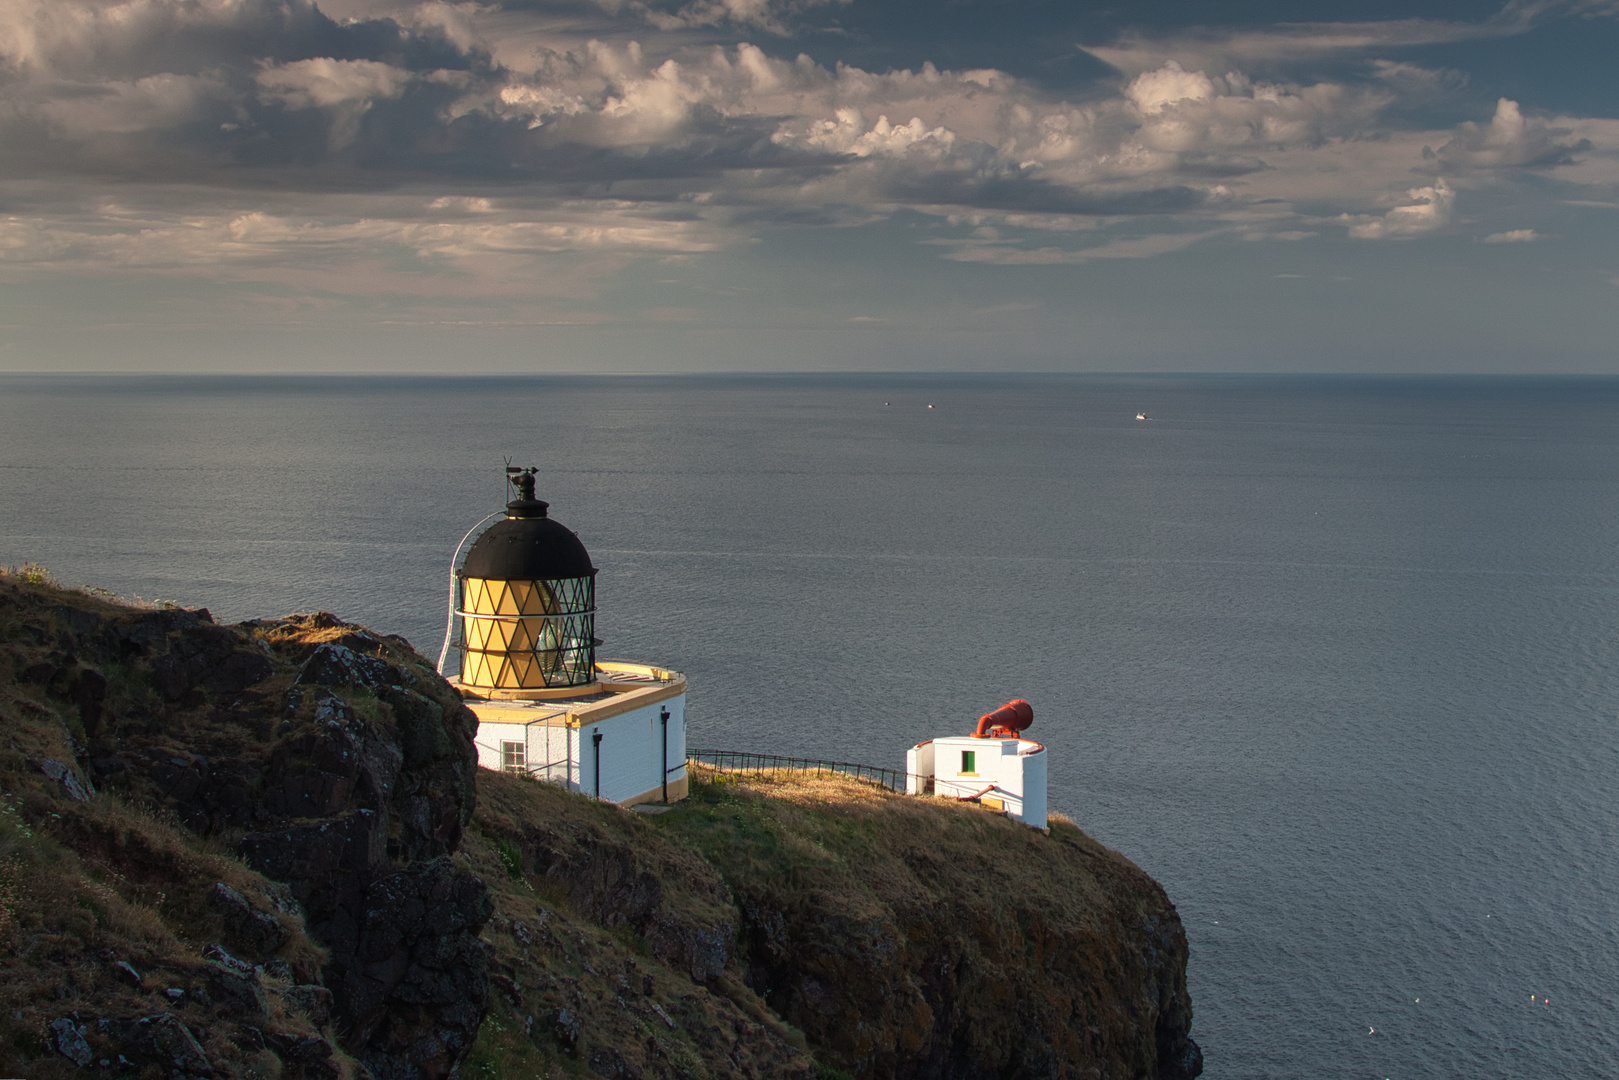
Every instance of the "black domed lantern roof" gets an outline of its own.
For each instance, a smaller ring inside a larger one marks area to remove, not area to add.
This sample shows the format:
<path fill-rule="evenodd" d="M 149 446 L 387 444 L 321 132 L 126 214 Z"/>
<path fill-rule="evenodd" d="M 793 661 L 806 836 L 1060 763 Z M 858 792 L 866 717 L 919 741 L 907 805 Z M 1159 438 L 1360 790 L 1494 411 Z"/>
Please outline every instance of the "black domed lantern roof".
<path fill-rule="evenodd" d="M 594 579 L 597 572 L 584 546 L 573 532 L 547 516 L 548 503 L 535 497 L 535 469 L 508 468 L 508 479 L 517 489 L 517 497 L 506 505 L 504 518 L 480 535 L 455 574 L 453 619 L 460 619 L 461 687 L 469 693 L 494 698 L 542 697 L 559 688 L 580 688 L 595 682 Z"/>
<path fill-rule="evenodd" d="M 594 575 L 596 571 L 584 546 L 573 532 L 547 516 L 549 503 L 534 497 L 535 480 L 531 470 L 517 474 L 518 497 L 506 505 L 506 518 L 484 532 L 474 544 L 462 566 L 461 576 L 497 580 L 578 578 Z"/>

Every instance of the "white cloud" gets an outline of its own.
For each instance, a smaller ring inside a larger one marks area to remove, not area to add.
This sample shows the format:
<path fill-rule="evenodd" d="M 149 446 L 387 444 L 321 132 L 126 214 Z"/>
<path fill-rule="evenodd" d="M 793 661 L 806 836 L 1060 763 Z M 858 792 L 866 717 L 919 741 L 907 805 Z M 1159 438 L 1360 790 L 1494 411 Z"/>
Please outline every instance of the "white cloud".
<path fill-rule="evenodd" d="M 228 89 L 214 76 L 192 76 L 164 73 L 133 80 L 112 81 L 78 88 L 75 93 L 63 93 L 39 103 L 38 113 L 49 120 L 58 131 L 71 139 L 97 135 L 121 135 L 173 127 L 200 118 L 211 104 L 228 99 Z"/>
<path fill-rule="evenodd" d="M 1131 82 L 1125 93 L 1142 117 L 1134 142 L 1149 152 L 1192 153 L 1319 143 L 1327 138 L 1353 136 L 1365 128 L 1393 96 L 1383 91 L 1355 90 L 1327 82 L 1304 86 L 1253 82 L 1235 72 L 1213 79 L 1201 71 L 1187 72 L 1172 61 L 1156 71 L 1144 73 Z"/>
<path fill-rule="evenodd" d="M 866 157 L 876 154 L 897 154 L 920 149 L 937 158 L 948 152 L 956 138 L 955 134 L 942 126 L 929 128 L 917 117 L 912 117 L 905 125 L 891 125 L 887 115 L 881 115 L 870 127 L 859 109 L 845 108 L 837 111 L 834 119 L 815 122 L 799 133 L 778 132 L 778 139 L 783 142 L 793 141 L 802 146 L 834 153 Z"/>
<path fill-rule="evenodd" d="M 321 57 L 264 68 L 256 78 L 263 97 L 294 109 L 318 108 L 326 111 L 330 118 L 327 139 L 327 149 L 334 151 L 347 147 L 358 137 L 362 119 L 377 101 L 398 97 L 411 80 L 411 73 L 381 62 L 365 60 L 343 60 Z"/>
<path fill-rule="evenodd" d="M 1431 69 L 1404 62 L 1377 59 L 1372 61 L 1371 70 L 1373 77 L 1387 85 L 1403 99 L 1420 102 L 1453 94 L 1463 88 L 1469 80 L 1465 73 L 1450 69 Z"/>
<path fill-rule="evenodd" d="M 671 12 L 651 3 L 639 2 L 628 5 L 648 22 L 662 30 L 675 30 L 728 24 L 761 29 L 782 36 L 790 33 L 789 23 L 793 15 L 810 8 L 835 4 L 847 4 L 852 0 L 691 0 Z M 610 9 L 618 5 L 615 0 L 605 5 Z"/>
<path fill-rule="evenodd" d="M 1193 233 L 1152 235 L 1116 238 L 1092 247 L 1075 249 L 1047 246 L 1032 248 L 996 243 L 991 238 L 937 241 L 933 242 L 951 248 L 944 257 L 950 261 L 1001 265 L 1044 265 L 1077 264 L 1096 260 L 1147 258 L 1181 250 L 1199 241 L 1226 231 L 1218 229 Z"/>
<path fill-rule="evenodd" d="M 1548 4 L 1540 0 L 1514 2 L 1507 3 L 1496 15 L 1478 24 L 1416 18 L 1361 22 L 1313 22 L 1285 23 L 1259 29 L 1228 31 L 1212 27 L 1190 28 L 1176 34 L 1153 38 L 1138 34 L 1126 35 L 1113 45 L 1085 50 L 1128 75 L 1163 67 L 1167 61 L 1175 61 L 1189 68 L 1221 71 L 1276 62 L 1292 62 L 1350 52 L 1512 36 L 1527 30 Z"/>
<path fill-rule="evenodd" d="M 268 66 L 259 72 L 256 81 L 266 96 L 293 108 L 333 107 L 396 97 L 410 80 L 410 73 L 387 64 L 368 60 L 341 60 L 319 57 L 276 66 Z"/>
<path fill-rule="evenodd" d="M 1409 236 L 1430 232 L 1449 224 L 1454 207 L 1455 193 L 1442 177 L 1432 185 L 1410 189 L 1406 194 L 1409 201 L 1393 207 L 1381 218 L 1370 219 L 1362 218 L 1352 224 L 1349 230 L 1350 236 L 1361 239 L 1378 239 Z M 1346 214 L 1345 220 L 1355 221 Z"/>
<path fill-rule="evenodd" d="M 1544 239 L 1543 235 L 1532 229 L 1520 229 L 1490 234 L 1484 238 L 1483 242 L 1489 244 L 1534 242 Z"/>
<path fill-rule="evenodd" d="M 86 82 L 133 78 L 165 71 L 188 74 L 250 56 L 272 44 L 276 36 L 318 31 L 326 21 L 309 0 L 8 0 L 0 6 L 0 55 L 22 72 Z"/>
<path fill-rule="evenodd" d="M 78 179 L 93 188 L 111 174 L 133 184 L 120 203 L 198 196 L 196 212 L 52 209 L 49 198 L 7 220 L 3 259 L 14 266 L 288 267 L 318 251 L 324 261 L 395 259 L 419 272 L 483 273 L 467 268 L 590 252 L 659 259 L 712 251 L 781 220 L 845 224 L 878 220 L 900 206 L 996 232 L 942 245 L 944 258 L 991 263 L 1062 263 L 1166 254 L 1220 231 L 1251 238 L 1306 240 L 1334 221 L 1361 238 L 1417 237 L 1451 221 L 1456 192 L 1441 178 L 1375 210 L 1377 193 L 1408 187 L 1413 169 L 1478 186 L 1522 168 L 1556 165 L 1564 194 L 1611 200 L 1619 180 L 1619 121 L 1534 117 L 1503 98 L 1490 121 L 1423 133 L 1385 122 L 1389 105 L 1453 90 L 1462 76 L 1371 58 L 1357 80 L 1257 78 L 1271 60 L 1505 32 L 1533 14 L 1514 7 L 1486 23 L 1302 24 L 1234 34 L 1188 34 L 1171 42 L 1126 41 L 1110 53 L 1128 77 L 1071 100 L 998 70 L 871 69 L 777 56 L 696 26 L 779 32 L 820 0 L 601 1 L 598 9 L 404 0 L 72 0 L 0 0 L 0 55 L 10 76 L 0 117 L 0 185 L 38 176 Z M 320 192 L 430 190 L 437 202 L 383 210 L 339 208 Z M 275 172 L 258 190 L 294 190 L 307 178 L 304 208 L 245 203 L 233 187 Z M 1139 214 L 1171 219 L 1120 239 L 1072 235 Z M 518 187 L 544 209 L 524 212 L 504 199 Z"/>
<path fill-rule="evenodd" d="M 493 206 L 488 200 L 443 197 L 427 201 L 391 198 L 378 207 L 386 213 L 355 217 L 343 216 L 346 204 L 331 204 L 324 215 L 221 208 L 207 213 L 185 213 L 105 203 L 75 217 L 11 215 L 0 217 L 0 266 L 88 270 L 185 271 L 203 268 L 249 278 L 265 268 L 335 268 L 376 257 L 416 265 L 418 270 L 439 267 L 480 278 L 508 276 L 541 257 L 564 255 L 671 255 L 717 251 L 729 241 L 725 233 L 698 219 L 669 220 L 661 207 L 623 203 L 561 204 L 544 213 Z"/>
<path fill-rule="evenodd" d="M 1125 94 L 1141 113 L 1148 115 L 1159 114 L 1170 105 L 1185 102 L 1207 102 L 1214 94 L 1213 82 L 1201 71 L 1186 72 L 1176 60 L 1169 60 L 1160 69 L 1141 73 L 1126 88 Z"/>
<path fill-rule="evenodd" d="M 488 43 L 477 27 L 478 17 L 485 8 L 479 3 L 448 3 L 441 0 L 432 0 L 425 3 L 417 3 L 392 16 L 402 25 L 421 30 L 433 29 L 439 31 L 448 42 L 464 53 L 488 48 Z M 329 5 L 322 5 L 329 12 Z"/>
<path fill-rule="evenodd" d="M 1505 167 L 1553 166 L 1570 163 L 1574 154 L 1590 148 L 1589 140 L 1569 140 L 1569 128 L 1555 127 L 1542 118 L 1525 119 L 1518 103 L 1504 97 L 1498 101 L 1495 113 L 1487 126 L 1467 121 L 1460 125 L 1455 136 L 1436 151 L 1426 151 L 1424 156 L 1446 168 L 1495 169 Z"/>

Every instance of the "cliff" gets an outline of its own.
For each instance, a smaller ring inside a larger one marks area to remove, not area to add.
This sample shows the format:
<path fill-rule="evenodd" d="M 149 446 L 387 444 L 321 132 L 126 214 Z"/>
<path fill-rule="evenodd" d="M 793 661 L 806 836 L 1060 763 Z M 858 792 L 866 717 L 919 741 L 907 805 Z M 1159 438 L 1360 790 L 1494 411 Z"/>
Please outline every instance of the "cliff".
<path fill-rule="evenodd" d="M 1184 976 L 1187 943 L 1172 905 L 1147 875 L 1062 821 L 1046 835 L 975 808 L 910 799 L 842 779 L 755 781 L 704 773 L 687 802 L 660 816 L 623 812 L 539 782 L 476 770 L 471 712 L 408 644 L 320 614 L 219 626 L 203 611 L 133 607 L 11 574 L 0 585 L 0 1074 L 347 1080 L 463 1076 L 990 1078 L 1007 1076 L 1182 1079 L 1200 1070 Z"/>

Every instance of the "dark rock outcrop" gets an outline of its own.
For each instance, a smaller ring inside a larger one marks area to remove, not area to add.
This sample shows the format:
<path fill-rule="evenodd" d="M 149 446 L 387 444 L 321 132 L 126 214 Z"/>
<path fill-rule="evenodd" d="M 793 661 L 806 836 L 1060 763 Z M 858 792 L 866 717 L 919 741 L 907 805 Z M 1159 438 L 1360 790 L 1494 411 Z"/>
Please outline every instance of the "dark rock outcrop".
<path fill-rule="evenodd" d="M 239 892 L 222 882 L 217 882 L 209 895 L 210 905 L 219 912 L 232 936 L 255 955 L 266 957 L 275 953 L 290 939 L 291 933 L 272 913 L 258 910 Z"/>
<path fill-rule="evenodd" d="M 467 1055 L 486 1010 L 488 956 L 478 936 L 491 908 L 482 880 L 450 863 L 475 805 L 475 719 L 453 690 L 408 646 L 321 614 L 222 627 L 205 611 L 120 609 L 97 603 L 30 604 L 23 590 L 1 597 L 32 621 L 36 643 L 12 668 L 78 720 L 74 755 L 36 758 L 38 768 L 68 798 L 89 804 L 97 788 L 171 815 L 197 836 L 230 842 L 247 865 L 285 888 L 283 909 L 270 911 L 221 880 L 205 896 L 230 948 L 265 963 L 287 948 L 296 924 L 327 951 L 324 966 L 293 971 L 295 989 L 280 1007 L 255 967 L 220 950 L 196 971 L 201 996 L 249 1025 L 265 1026 L 285 1003 L 331 1027 L 342 1046 L 381 1080 L 449 1077 Z M 104 1039 L 141 1046 L 182 1044 L 183 1021 L 150 1018 L 129 1022 L 105 1020 Z M 305 1034 L 284 1034 L 265 1045 L 313 1076 L 326 1068 Z M 172 1070 L 204 1076 L 205 1066 L 192 1061 Z"/>
<path fill-rule="evenodd" d="M 579 913 L 605 927 L 629 929 L 642 939 L 652 955 L 687 974 L 694 982 L 705 983 L 725 970 L 731 959 L 731 944 L 737 929 L 736 913 L 728 886 L 707 862 L 672 848 L 626 841 L 595 823 L 563 823 L 541 816 L 523 822 L 515 836 L 527 867 L 563 892 Z"/>
<path fill-rule="evenodd" d="M 441 857 L 405 868 L 370 884 L 360 917 L 347 941 L 335 937 L 330 943 L 334 957 L 328 980 L 348 1019 L 351 1043 L 368 1048 L 363 1055 L 378 1080 L 414 1080 L 418 1077 L 449 1075 L 470 1049 L 485 1012 L 489 987 L 487 946 L 476 937 L 494 908 L 482 882 Z"/>
<path fill-rule="evenodd" d="M 214 1067 L 200 1042 L 186 1024 L 169 1012 L 136 1018 L 109 1018 L 98 1020 L 98 1032 L 112 1044 L 122 1049 L 118 1055 L 123 1061 L 136 1066 L 155 1065 L 166 1080 L 209 1080 L 216 1075 Z"/>

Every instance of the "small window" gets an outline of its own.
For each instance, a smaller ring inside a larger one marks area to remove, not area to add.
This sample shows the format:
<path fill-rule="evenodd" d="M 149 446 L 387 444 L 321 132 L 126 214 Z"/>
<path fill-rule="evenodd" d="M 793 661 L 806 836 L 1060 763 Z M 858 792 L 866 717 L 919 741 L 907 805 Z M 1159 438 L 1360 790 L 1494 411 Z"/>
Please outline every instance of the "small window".
<path fill-rule="evenodd" d="M 525 744 L 521 742 L 501 742 L 502 770 L 509 772 L 525 772 L 526 764 Z"/>
<path fill-rule="evenodd" d="M 976 775 L 976 751 L 961 751 L 961 766 L 960 773 L 963 775 Z"/>

